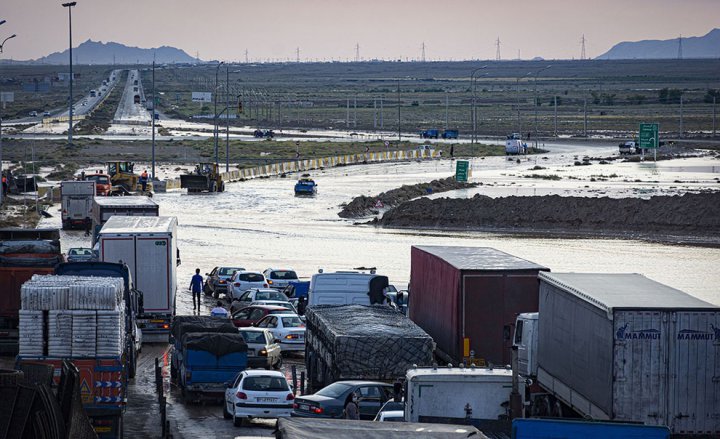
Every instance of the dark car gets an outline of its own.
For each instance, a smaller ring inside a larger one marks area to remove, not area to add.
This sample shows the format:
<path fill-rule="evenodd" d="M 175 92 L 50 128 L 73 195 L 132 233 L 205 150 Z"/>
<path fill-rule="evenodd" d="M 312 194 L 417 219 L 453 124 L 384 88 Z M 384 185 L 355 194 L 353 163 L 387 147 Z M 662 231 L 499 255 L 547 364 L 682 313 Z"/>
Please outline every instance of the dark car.
<path fill-rule="evenodd" d="M 236 327 L 246 327 L 251 326 L 256 323 L 269 314 L 284 314 L 288 312 L 286 308 L 277 306 L 263 305 L 254 305 L 243 308 L 232 314 L 231 318 L 233 323 Z"/>
<path fill-rule="evenodd" d="M 345 406 L 353 392 L 359 390 L 361 396 L 358 401 L 361 420 L 373 420 L 385 402 L 393 398 L 393 386 L 387 383 L 364 381 L 339 381 L 325 387 L 314 394 L 296 398 L 291 416 L 298 417 L 343 418 Z"/>
<path fill-rule="evenodd" d="M 226 294 L 227 290 L 227 283 L 235 271 L 245 271 L 245 269 L 241 267 L 215 267 L 210 273 L 206 273 L 206 278 L 203 290 L 206 296 L 214 295 L 213 297 L 218 298 L 220 293 Z"/>

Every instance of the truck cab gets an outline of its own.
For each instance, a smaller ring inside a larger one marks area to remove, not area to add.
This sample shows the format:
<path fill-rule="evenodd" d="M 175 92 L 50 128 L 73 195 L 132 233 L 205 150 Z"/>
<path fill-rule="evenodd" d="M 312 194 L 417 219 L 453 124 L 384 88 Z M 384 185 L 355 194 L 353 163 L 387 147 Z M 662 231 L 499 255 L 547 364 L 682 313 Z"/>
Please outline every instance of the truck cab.
<path fill-rule="evenodd" d="M 522 313 L 517 316 L 515 327 L 515 333 L 513 337 L 513 347 L 517 348 L 518 356 L 518 371 L 520 375 L 527 377 L 536 375 L 537 371 L 538 319 L 539 313 Z"/>

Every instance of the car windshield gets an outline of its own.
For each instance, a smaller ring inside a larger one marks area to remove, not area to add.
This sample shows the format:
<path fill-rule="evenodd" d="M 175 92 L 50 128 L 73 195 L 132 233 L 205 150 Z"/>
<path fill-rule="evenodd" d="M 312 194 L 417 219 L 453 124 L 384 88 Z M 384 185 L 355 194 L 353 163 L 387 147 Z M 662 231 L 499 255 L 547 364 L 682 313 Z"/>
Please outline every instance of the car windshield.
<path fill-rule="evenodd" d="M 271 280 L 272 279 L 291 280 L 297 280 L 298 278 L 295 272 L 291 271 L 287 270 L 289 271 L 272 271 L 270 275 Z"/>
<path fill-rule="evenodd" d="M 238 275 L 238 277 L 240 281 L 253 282 L 262 282 L 264 279 L 262 275 L 263 274 L 253 273 L 242 273 Z"/>
<path fill-rule="evenodd" d="M 301 328 L 305 326 L 301 320 L 297 317 L 283 317 L 282 319 L 283 327 L 286 328 Z"/>
<path fill-rule="evenodd" d="M 221 267 L 218 271 L 218 275 L 224 276 L 228 276 L 232 275 L 235 271 L 242 271 L 245 269 L 241 268 L 225 267 Z"/>
<path fill-rule="evenodd" d="M 244 339 L 246 343 L 260 343 L 265 344 L 266 340 L 263 332 L 257 331 L 240 331 L 240 333 Z"/>
<path fill-rule="evenodd" d="M 342 383 L 334 383 L 317 392 L 316 395 L 332 398 L 337 398 L 343 394 L 352 387 L 351 385 Z"/>
<path fill-rule="evenodd" d="M 255 391 L 285 391 L 289 390 L 287 382 L 284 378 L 275 376 L 251 376 L 244 379 L 242 387 L 244 390 Z"/>
<path fill-rule="evenodd" d="M 289 299 L 282 293 L 274 291 L 258 291 L 255 296 L 255 300 L 264 300 L 285 301 Z"/>

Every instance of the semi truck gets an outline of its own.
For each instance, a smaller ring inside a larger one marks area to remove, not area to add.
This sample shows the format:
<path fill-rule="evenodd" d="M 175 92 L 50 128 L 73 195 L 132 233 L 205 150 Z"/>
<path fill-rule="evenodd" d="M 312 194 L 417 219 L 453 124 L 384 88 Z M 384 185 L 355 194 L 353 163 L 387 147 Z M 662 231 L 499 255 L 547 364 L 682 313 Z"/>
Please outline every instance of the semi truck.
<path fill-rule="evenodd" d="M 138 327 L 142 330 L 144 342 L 167 341 L 172 319 L 175 314 L 177 281 L 177 218 L 172 217 L 112 216 L 103 226 L 98 235 L 97 248 L 100 261 L 107 262 L 121 262 L 128 265 L 137 289 L 143 292 L 143 311 L 138 317 Z"/>
<path fill-rule="evenodd" d="M 128 333 L 126 314 L 134 306 L 127 300 L 134 295 L 124 287 L 129 280 L 127 268 L 119 264 L 97 264 L 71 263 L 59 265 L 58 270 L 69 275 L 55 275 L 35 276 L 22 286 L 22 309 L 20 313 L 20 352 L 16 360 L 16 367 L 22 369 L 27 365 L 45 364 L 53 366 L 55 385 L 61 385 L 60 379 L 63 362 L 69 361 L 79 370 L 80 400 L 99 438 L 122 438 L 123 417 L 127 401 L 127 383 L 135 369 L 135 347 L 132 341 L 132 333 Z M 81 275 L 94 272 L 92 276 Z"/>
<path fill-rule="evenodd" d="M 0 229 L 0 352 L 13 354 L 17 352 L 19 336 L 18 326 L 19 322 L 19 311 L 21 307 L 21 286 L 35 274 L 48 274 L 53 272 L 55 265 L 63 261 L 60 245 L 60 233 L 58 229 Z"/>
<path fill-rule="evenodd" d="M 115 215 L 128 216 L 148 216 L 155 217 L 159 216 L 159 205 L 149 197 L 145 196 L 127 196 L 117 197 L 114 196 L 110 197 L 96 197 L 93 201 L 92 215 L 93 245 L 96 243 L 97 235 L 104 224 L 108 221 L 110 217 Z"/>
<path fill-rule="evenodd" d="M 518 372 L 523 383 L 527 409 L 525 415 L 560 417 L 578 415 L 591 419 L 641 423 L 654 426 L 666 426 L 675 434 L 720 436 L 720 381 L 717 377 L 720 370 L 720 308 L 638 274 L 541 273 L 539 313 L 520 314 L 516 323 L 514 344 L 517 349 Z"/>
<path fill-rule="evenodd" d="M 436 355 L 445 362 L 456 364 L 463 362 L 479 365 L 510 365 L 512 357 L 512 329 L 518 313 L 538 311 L 538 273 L 549 269 L 539 265 L 489 247 L 412 246 L 411 251 L 411 269 L 409 318 L 426 331 L 437 343 Z"/>
<path fill-rule="evenodd" d="M 425 366 L 432 364 L 435 345 L 431 337 L 404 315 L 387 306 L 379 305 L 319 305 L 310 307 L 306 310 L 305 359 L 310 388 L 317 390 L 338 380 L 366 380 L 391 382 L 404 377 L 407 369 L 415 365 Z"/>
<path fill-rule="evenodd" d="M 95 181 L 63 181 L 61 184 L 61 216 L 63 229 L 68 229 L 78 227 L 86 227 L 91 220 L 92 213 L 93 201 L 96 192 Z"/>

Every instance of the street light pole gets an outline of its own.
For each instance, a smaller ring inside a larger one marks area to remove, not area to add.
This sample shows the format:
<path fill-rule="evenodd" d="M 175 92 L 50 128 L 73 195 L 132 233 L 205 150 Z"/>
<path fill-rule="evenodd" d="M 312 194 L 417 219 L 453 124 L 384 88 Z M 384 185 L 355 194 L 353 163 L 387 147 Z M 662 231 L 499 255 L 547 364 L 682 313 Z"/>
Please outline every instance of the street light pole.
<path fill-rule="evenodd" d="M 3 153 L 2 144 L 2 116 L 0 113 L 0 181 L 3 175 L 2 166 L 2 151 Z M 4 189 L 0 182 L 0 208 L 3 204 L 4 200 Z M 2 49 L 6 41 L 17 36 L 14 34 L 9 37 L 5 38 L 0 45 L 0 53 L 2 53 Z M 0 21 L 0 26 L 7 21 L 5 20 Z M 2 104 L 4 105 L 4 101 Z"/>
<path fill-rule="evenodd" d="M 537 88 L 537 79 L 539 74 L 543 71 L 550 68 L 553 65 L 549 65 L 537 71 L 534 76 L 534 104 L 535 134 L 535 140 L 537 143 L 538 131 L 538 114 L 537 109 L 538 105 Z"/>
<path fill-rule="evenodd" d="M 151 106 L 152 110 L 151 118 L 152 130 L 152 156 L 151 175 L 151 179 L 155 182 L 155 164 L 156 166 L 155 157 L 155 100 L 155 60 L 153 60 L 152 69 L 152 93 L 151 98 L 152 102 Z"/>
<path fill-rule="evenodd" d="M 216 168 L 219 164 L 218 139 L 218 121 L 217 104 L 218 82 L 218 78 L 219 68 L 224 62 L 220 62 L 216 67 L 215 83 L 214 92 L 214 144 L 215 160 Z"/>
<path fill-rule="evenodd" d="M 397 98 L 398 120 L 398 142 L 400 145 L 401 139 L 401 115 L 400 88 L 400 80 L 398 77 L 397 84 Z"/>
<path fill-rule="evenodd" d="M 226 91 L 225 89 L 226 95 L 226 172 L 229 172 L 229 110 L 229 67 L 230 66 L 226 65 Z"/>
<path fill-rule="evenodd" d="M 472 127 L 473 131 L 471 140 L 471 144 L 476 142 L 476 89 L 475 74 L 479 71 L 487 68 L 489 66 L 485 65 L 475 69 L 471 73 L 471 78 L 472 100 L 471 106 Z"/>
<path fill-rule="evenodd" d="M 73 1 L 68 3 L 63 3 L 62 6 L 68 8 L 69 18 L 69 76 L 70 74 L 69 83 L 69 118 L 68 141 L 68 146 L 72 146 L 73 117 L 73 77 L 72 50 L 72 24 L 71 13 L 72 7 L 76 6 L 77 2 Z"/>

